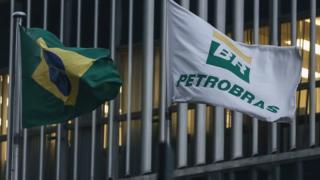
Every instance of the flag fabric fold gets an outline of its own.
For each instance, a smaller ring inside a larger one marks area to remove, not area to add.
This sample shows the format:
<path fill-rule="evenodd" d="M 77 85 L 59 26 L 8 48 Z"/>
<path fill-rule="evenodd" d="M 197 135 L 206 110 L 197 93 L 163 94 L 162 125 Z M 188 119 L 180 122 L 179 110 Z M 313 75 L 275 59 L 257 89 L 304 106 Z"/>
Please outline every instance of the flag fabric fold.
<path fill-rule="evenodd" d="M 118 93 L 122 82 L 112 59 L 110 59 L 110 51 L 102 48 L 73 48 L 65 47 L 56 36 L 49 32 L 38 28 L 28 28 L 20 27 L 21 50 L 22 68 L 22 121 L 23 127 L 29 127 L 64 122 L 72 119 L 82 114 L 90 112 L 106 101 L 113 99 Z"/>
<path fill-rule="evenodd" d="M 197 16 L 170 0 L 168 7 L 168 47 L 167 78 L 168 102 L 180 102 L 203 103 L 221 106 L 234 110 L 240 111 L 263 120 L 274 121 L 284 117 L 293 117 L 296 109 L 296 90 L 300 79 L 301 67 L 301 61 L 298 49 L 295 47 L 281 47 L 266 45 L 249 45 L 234 41 Z"/>

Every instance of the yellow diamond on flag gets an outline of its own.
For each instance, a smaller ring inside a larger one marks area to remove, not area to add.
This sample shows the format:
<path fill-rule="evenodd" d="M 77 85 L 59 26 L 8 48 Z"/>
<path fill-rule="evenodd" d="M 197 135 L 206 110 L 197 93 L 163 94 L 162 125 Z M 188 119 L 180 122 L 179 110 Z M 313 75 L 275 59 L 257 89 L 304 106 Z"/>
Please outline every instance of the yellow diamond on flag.
<path fill-rule="evenodd" d="M 42 87 L 64 102 L 67 105 L 75 105 L 78 93 L 79 83 L 79 79 L 90 67 L 93 63 L 94 60 L 87 57 L 81 55 L 75 52 L 70 51 L 59 48 L 49 48 L 46 43 L 42 38 L 38 38 L 37 42 L 41 49 L 41 61 L 37 67 L 31 77 Z"/>

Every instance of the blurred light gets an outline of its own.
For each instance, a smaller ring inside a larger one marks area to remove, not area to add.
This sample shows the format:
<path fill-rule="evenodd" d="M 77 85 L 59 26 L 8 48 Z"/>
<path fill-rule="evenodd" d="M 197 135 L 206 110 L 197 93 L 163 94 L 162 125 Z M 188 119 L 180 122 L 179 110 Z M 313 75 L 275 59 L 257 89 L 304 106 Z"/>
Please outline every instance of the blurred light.
<path fill-rule="evenodd" d="M 193 127 L 191 118 L 193 115 L 194 110 L 193 109 L 189 109 L 191 110 L 188 110 L 187 127 L 188 127 L 187 130 L 188 135 L 193 135 Z"/>
<path fill-rule="evenodd" d="M 121 146 L 122 146 L 123 143 L 122 138 L 122 132 L 123 134 L 122 130 L 123 131 L 122 127 L 122 123 L 120 121 L 119 126 L 119 134 L 118 145 Z"/>
<path fill-rule="evenodd" d="M 303 67 L 301 71 L 301 77 L 307 79 L 308 79 L 309 71 L 308 69 Z M 319 72 L 315 72 L 315 77 L 316 79 L 320 78 L 320 73 Z"/>
<path fill-rule="evenodd" d="M 106 149 L 107 148 L 108 134 L 107 136 L 108 131 L 107 126 L 105 123 L 103 126 L 103 148 Z"/>
<path fill-rule="evenodd" d="M 232 117 L 231 112 L 232 111 L 228 110 L 226 112 L 226 128 L 228 129 L 232 127 Z"/>
<path fill-rule="evenodd" d="M 303 39 L 297 39 L 297 47 L 302 48 L 304 50 L 309 52 L 310 50 L 310 41 Z M 319 44 L 315 44 L 315 53 L 318 55 L 320 55 L 320 46 Z M 285 44 L 291 45 L 291 41 L 289 40 L 284 42 L 287 43 Z"/>
<path fill-rule="evenodd" d="M 108 104 L 104 104 L 104 114 L 106 118 L 108 116 L 108 112 L 109 108 Z"/>
<path fill-rule="evenodd" d="M 310 41 L 302 39 L 297 39 L 297 47 L 299 47 L 303 49 L 304 51 L 308 51 L 309 53 L 310 49 Z M 307 79 L 308 79 L 309 71 L 308 69 L 303 67 L 301 71 L 301 77 Z M 315 53 L 318 55 L 320 55 L 320 46 L 319 44 L 315 44 Z M 320 78 L 320 74 L 319 72 L 315 72 L 315 77 L 316 79 Z M 291 44 L 291 41 L 289 40 L 284 42 L 289 45 Z M 319 20 L 320 22 L 320 19 Z"/>
<path fill-rule="evenodd" d="M 318 26 L 320 26 L 320 18 L 318 16 L 315 21 L 315 24 Z M 304 21 L 310 23 L 310 19 L 307 19 Z"/>

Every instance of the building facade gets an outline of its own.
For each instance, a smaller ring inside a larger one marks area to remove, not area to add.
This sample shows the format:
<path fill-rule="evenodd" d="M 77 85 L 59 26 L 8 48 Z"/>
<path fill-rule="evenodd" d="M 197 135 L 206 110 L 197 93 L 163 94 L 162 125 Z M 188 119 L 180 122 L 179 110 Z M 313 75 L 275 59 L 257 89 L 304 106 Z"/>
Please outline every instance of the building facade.
<path fill-rule="evenodd" d="M 320 162 L 320 58 L 320 3 L 316 0 L 182 0 L 176 1 L 234 39 L 250 44 L 270 44 L 282 46 L 295 45 L 299 47 L 303 65 L 300 83 L 297 90 L 297 107 L 296 118 L 289 122 L 269 123 L 255 119 L 243 114 L 218 107 L 205 105 L 181 103 L 172 105 L 169 112 L 165 107 L 164 67 L 165 53 L 164 39 L 165 31 L 165 0 L 0 0 L 1 25 L 0 30 L 0 73 L 0 179 L 14 179 L 10 172 L 18 170 L 18 179 L 27 180 L 63 180 L 72 179 L 76 180 L 129 179 L 155 179 L 161 163 L 166 158 L 174 168 L 172 172 L 175 179 L 205 179 L 234 180 L 250 179 L 268 180 L 275 179 L 318 180 L 320 176 L 318 169 Z M 92 121 L 92 114 L 84 115 L 75 120 L 71 120 L 65 123 L 21 130 L 20 141 L 10 142 L 10 122 L 8 122 L 9 92 L 9 62 L 13 59 L 15 52 L 15 21 L 11 14 L 15 11 L 24 11 L 27 15 L 23 20 L 23 26 L 44 28 L 56 34 L 66 46 L 91 47 L 102 47 L 110 49 L 124 82 L 119 95 L 114 101 L 107 102 L 97 110 L 98 120 Z M 165 157 L 160 153 L 159 140 L 170 142 L 172 150 L 172 156 Z M 13 155 L 12 146 L 18 142 L 20 150 L 17 166 L 10 160 Z"/>

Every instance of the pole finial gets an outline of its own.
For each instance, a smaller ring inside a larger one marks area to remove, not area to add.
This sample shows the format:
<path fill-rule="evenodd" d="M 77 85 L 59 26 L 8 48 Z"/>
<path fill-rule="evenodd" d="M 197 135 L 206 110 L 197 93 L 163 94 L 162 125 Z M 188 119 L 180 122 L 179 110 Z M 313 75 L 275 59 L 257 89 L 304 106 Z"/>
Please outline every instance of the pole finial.
<path fill-rule="evenodd" d="M 26 13 L 22 11 L 16 11 L 12 13 L 12 17 L 15 18 L 22 18 L 26 17 Z"/>

